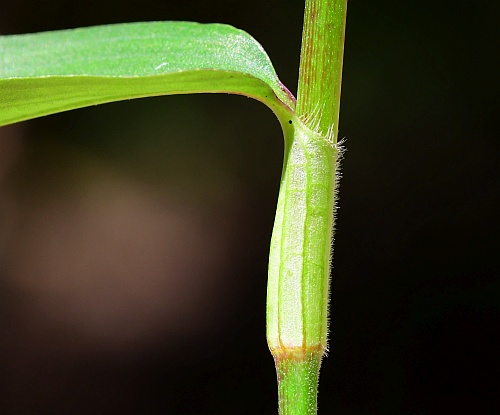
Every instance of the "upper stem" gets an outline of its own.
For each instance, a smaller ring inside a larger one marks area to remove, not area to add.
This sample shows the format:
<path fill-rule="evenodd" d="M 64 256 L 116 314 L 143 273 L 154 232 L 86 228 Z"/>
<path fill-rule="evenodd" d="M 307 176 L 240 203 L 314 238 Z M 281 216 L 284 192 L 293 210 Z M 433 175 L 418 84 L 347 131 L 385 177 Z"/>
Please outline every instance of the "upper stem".
<path fill-rule="evenodd" d="M 323 135 L 333 134 L 335 141 L 337 136 L 339 115 L 343 57 L 347 0 L 306 0 L 299 75 L 296 112 L 307 126 Z"/>

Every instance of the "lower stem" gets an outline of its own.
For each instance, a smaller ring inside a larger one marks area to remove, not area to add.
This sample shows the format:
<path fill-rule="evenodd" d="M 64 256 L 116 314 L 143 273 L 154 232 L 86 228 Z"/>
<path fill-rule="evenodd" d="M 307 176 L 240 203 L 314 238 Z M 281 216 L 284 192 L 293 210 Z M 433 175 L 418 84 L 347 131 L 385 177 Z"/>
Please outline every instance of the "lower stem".
<path fill-rule="evenodd" d="M 301 356 L 281 358 L 275 357 L 275 362 L 278 381 L 279 411 L 280 415 L 316 415 L 317 411 L 317 389 L 322 353 L 318 352 L 311 352 Z"/>

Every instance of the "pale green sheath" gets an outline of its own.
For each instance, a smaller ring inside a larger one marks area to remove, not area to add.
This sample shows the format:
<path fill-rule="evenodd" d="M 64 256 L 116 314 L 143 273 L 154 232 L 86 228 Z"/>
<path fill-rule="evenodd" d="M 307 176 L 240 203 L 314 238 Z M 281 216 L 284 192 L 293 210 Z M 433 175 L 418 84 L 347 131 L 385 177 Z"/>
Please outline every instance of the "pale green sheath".
<path fill-rule="evenodd" d="M 296 120 L 294 139 L 287 147 L 275 222 L 271 243 L 268 280 L 267 329 L 268 345 L 275 357 L 286 354 L 304 355 L 309 351 L 324 352 L 327 345 L 327 332 L 330 256 L 335 186 L 337 149 L 331 140 L 312 131 Z"/>

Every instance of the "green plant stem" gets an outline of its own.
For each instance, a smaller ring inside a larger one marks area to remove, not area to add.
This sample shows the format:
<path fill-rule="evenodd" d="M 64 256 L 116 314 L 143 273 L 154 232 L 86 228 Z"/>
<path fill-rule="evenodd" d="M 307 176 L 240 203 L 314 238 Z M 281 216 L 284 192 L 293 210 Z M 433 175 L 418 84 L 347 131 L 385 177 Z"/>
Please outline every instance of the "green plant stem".
<path fill-rule="evenodd" d="M 339 154 L 337 143 L 344 36 L 347 0 L 306 0 L 297 104 L 297 118 L 290 120 L 293 127 L 293 134 L 285 139 L 285 158 L 275 223 L 271 244 L 269 268 L 267 313 L 267 332 L 268 344 L 274 358 L 278 375 L 279 409 L 281 415 L 313 415 L 317 413 L 317 386 L 321 360 L 327 347 L 328 310 L 331 245 L 335 202 L 337 162 Z"/>

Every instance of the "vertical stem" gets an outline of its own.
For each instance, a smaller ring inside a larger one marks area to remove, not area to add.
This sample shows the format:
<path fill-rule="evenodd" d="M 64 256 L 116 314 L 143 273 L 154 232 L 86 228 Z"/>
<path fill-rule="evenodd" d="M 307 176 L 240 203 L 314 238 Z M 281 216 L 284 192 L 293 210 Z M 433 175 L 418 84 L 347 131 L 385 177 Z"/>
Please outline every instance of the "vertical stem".
<path fill-rule="evenodd" d="M 270 253 L 267 307 L 267 334 L 268 344 L 275 361 L 278 378 L 279 410 L 281 415 L 315 415 L 317 411 L 317 387 L 321 360 L 327 347 L 327 336 L 330 260 L 336 186 L 336 172 L 338 156 L 337 142 L 344 36 L 347 0 L 306 0 L 297 103 L 297 118 L 289 121 L 293 127 L 293 134 L 285 139 L 285 158 Z"/>

